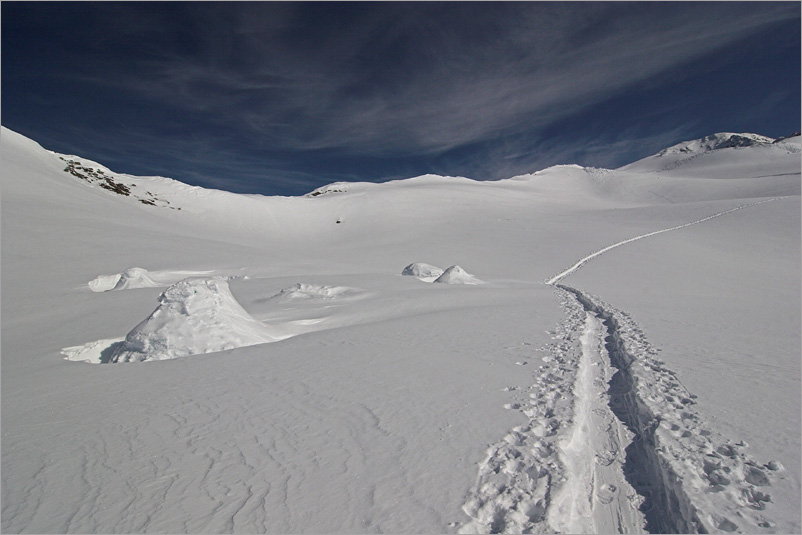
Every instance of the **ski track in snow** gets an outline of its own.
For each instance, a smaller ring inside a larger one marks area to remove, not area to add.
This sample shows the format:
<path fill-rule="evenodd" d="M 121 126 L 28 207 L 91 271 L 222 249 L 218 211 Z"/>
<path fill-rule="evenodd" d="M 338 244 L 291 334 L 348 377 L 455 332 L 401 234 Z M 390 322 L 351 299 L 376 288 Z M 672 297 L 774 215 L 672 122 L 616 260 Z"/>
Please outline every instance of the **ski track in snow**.
<path fill-rule="evenodd" d="M 749 445 L 719 436 L 706 427 L 693 407 L 695 396 L 686 390 L 674 372 L 666 368 L 632 318 L 597 297 L 558 283 L 593 259 L 613 249 L 638 240 L 701 223 L 752 206 L 778 200 L 773 198 L 742 205 L 687 223 L 629 238 L 594 252 L 545 282 L 557 289 L 567 319 L 552 332 L 555 342 L 539 350 L 547 353 L 534 383 L 525 394 L 514 388 L 516 402 L 504 407 L 521 411 L 529 422 L 514 429 L 499 442 L 490 446 L 463 509 L 471 519 L 458 527 L 458 533 L 605 533 L 772 532 L 775 524 L 764 512 L 771 502 L 771 480 L 782 476 L 782 464 L 774 460 L 761 466 L 743 451 Z"/>
<path fill-rule="evenodd" d="M 566 270 L 558 274 L 545 282 L 548 285 L 555 285 L 564 278 L 578 270 L 589 261 L 617 247 L 637 241 L 645 238 L 695 225 L 745 208 L 777 200 L 777 198 L 773 198 L 746 204 L 714 214 L 698 220 L 668 228 L 648 233 L 618 242 L 597 251 L 583 258 Z"/>
<path fill-rule="evenodd" d="M 571 293 L 587 312 L 599 316 L 606 330 L 606 348 L 610 358 L 612 376 L 609 383 L 610 408 L 633 439 L 626 445 L 623 467 L 627 480 L 641 497 L 640 511 L 645 515 L 647 532 L 678 533 L 731 532 L 770 532 L 775 525 L 766 511 L 772 501 L 769 488 L 774 477 L 782 477 L 780 464 L 774 461 L 761 465 L 746 454 L 747 443 L 731 441 L 707 428 L 693 406 L 695 397 L 682 384 L 675 373 L 664 365 L 646 339 L 644 333 L 628 314 L 618 310 L 598 298 L 559 284 L 559 290 Z"/>
<path fill-rule="evenodd" d="M 625 461 L 624 446 L 632 441 L 632 435 L 613 413 L 607 388 L 609 371 L 611 366 L 604 342 L 605 329 L 600 319 L 595 313 L 588 311 L 585 317 L 584 331 L 580 339 L 582 349 L 574 389 L 574 421 L 570 433 L 560 445 L 567 472 L 572 475 L 556 495 L 549 514 L 552 519 L 551 525 L 561 532 L 576 533 L 637 533 L 643 531 L 645 520 L 638 508 L 643 500 L 626 479 L 623 469 Z"/>

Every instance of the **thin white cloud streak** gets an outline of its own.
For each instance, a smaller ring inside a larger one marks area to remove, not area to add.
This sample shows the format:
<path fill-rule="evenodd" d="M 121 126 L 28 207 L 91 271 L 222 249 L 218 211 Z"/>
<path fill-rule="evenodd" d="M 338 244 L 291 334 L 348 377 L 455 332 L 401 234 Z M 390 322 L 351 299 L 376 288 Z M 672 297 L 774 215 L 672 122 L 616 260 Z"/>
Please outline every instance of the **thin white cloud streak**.
<path fill-rule="evenodd" d="M 729 4 L 644 4 L 617 5 L 524 3 L 501 15 L 489 14 L 486 22 L 463 19 L 446 25 L 422 8 L 412 13 L 392 9 L 369 13 L 346 28 L 327 29 L 318 39 L 306 35 L 298 48 L 278 37 L 296 22 L 291 8 L 285 7 L 279 20 L 267 21 L 260 11 L 229 13 L 235 32 L 215 31 L 213 21 L 208 21 L 208 38 L 202 39 L 202 53 L 191 57 L 159 55 L 141 64 L 135 77 L 120 73 L 93 82 L 118 85 L 155 101 L 204 114 L 209 121 L 236 129 L 246 124 L 266 148 L 289 150 L 339 149 L 354 154 L 435 154 L 472 143 L 542 127 L 609 98 L 634 83 L 645 81 L 689 61 L 714 52 L 770 24 L 799 16 L 798 6 L 766 2 L 758 9 Z M 400 39 L 407 57 L 392 57 L 394 39 Z M 486 33 L 471 42 L 468 30 L 475 28 Z M 372 73 L 361 66 L 366 57 L 374 69 Z M 269 21 L 274 31 L 263 31 L 261 24 Z M 377 61 L 382 50 L 387 55 L 385 64 Z"/>

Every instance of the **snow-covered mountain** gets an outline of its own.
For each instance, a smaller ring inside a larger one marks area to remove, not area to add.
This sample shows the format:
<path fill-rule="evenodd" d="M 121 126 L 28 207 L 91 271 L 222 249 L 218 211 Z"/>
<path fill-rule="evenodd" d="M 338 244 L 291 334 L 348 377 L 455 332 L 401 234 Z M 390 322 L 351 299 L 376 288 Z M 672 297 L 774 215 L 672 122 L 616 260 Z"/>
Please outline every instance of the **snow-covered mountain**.
<path fill-rule="evenodd" d="M 336 183 L 297 198 L 244 195 L 192 187 L 167 178 L 123 175 L 79 156 L 57 154 L 2 128 L 2 530 L 6 532 L 703 532 L 800 532 L 800 137 L 773 140 L 752 134 L 720 134 L 680 144 L 615 171 L 563 165 L 494 183 L 431 175 L 385 183 Z"/>
<path fill-rule="evenodd" d="M 775 139 L 751 133 L 717 133 L 700 139 L 684 141 L 663 150 L 654 155 L 625 166 L 621 170 L 641 172 L 658 172 L 700 177 L 714 178 L 719 177 L 731 178 L 744 176 L 753 177 L 767 169 L 774 168 L 773 162 L 777 160 L 786 160 L 791 164 L 794 159 L 786 156 L 800 154 L 800 137 L 798 133 L 788 138 Z M 793 168 L 782 171 L 794 172 Z"/>
<path fill-rule="evenodd" d="M 759 145 L 772 144 L 776 140 L 768 137 L 750 133 L 717 133 L 700 139 L 689 141 L 685 141 L 660 151 L 657 155 L 662 156 L 673 153 L 679 153 L 692 154 L 727 148 L 749 147 Z"/>

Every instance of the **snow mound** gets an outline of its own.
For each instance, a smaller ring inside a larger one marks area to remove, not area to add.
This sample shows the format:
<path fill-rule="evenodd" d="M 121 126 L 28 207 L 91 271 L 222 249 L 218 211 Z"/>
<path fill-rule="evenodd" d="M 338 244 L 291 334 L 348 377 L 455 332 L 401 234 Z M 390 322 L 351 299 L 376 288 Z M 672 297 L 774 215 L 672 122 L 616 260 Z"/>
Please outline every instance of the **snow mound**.
<path fill-rule="evenodd" d="M 457 265 L 455 265 L 448 268 L 434 281 L 435 283 L 452 284 L 482 284 L 483 282 Z"/>
<path fill-rule="evenodd" d="M 92 291 L 97 293 L 110 291 L 114 289 L 117 284 L 120 280 L 122 274 L 116 274 L 112 275 L 100 275 L 91 281 L 88 282 L 88 286 Z"/>
<path fill-rule="evenodd" d="M 343 286 L 326 286 L 303 283 L 302 282 L 282 290 L 271 299 L 286 300 L 328 299 L 334 299 L 340 297 L 352 296 L 361 292 L 359 289 Z"/>
<path fill-rule="evenodd" d="M 116 338 L 112 339 L 103 339 L 87 343 L 82 345 L 63 348 L 61 350 L 65 360 L 95 364 L 101 364 L 108 361 L 108 355 L 119 347 L 124 344 L 124 338 Z"/>
<path fill-rule="evenodd" d="M 109 362 L 121 362 L 162 360 L 221 351 L 275 341 L 279 339 L 269 328 L 249 315 L 239 304 L 231 293 L 227 282 L 221 278 L 189 278 L 172 285 L 160 295 L 158 307 L 148 318 L 128 333 L 123 343 L 111 354 Z"/>
<path fill-rule="evenodd" d="M 190 277 L 211 275 L 213 271 L 195 271 L 181 270 L 149 271 L 143 268 L 134 267 L 117 274 L 109 275 L 100 275 L 88 283 L 89 288 L 95 292 L 105 292 L 115 290 L 122 290 L 143 288 L 166 287 L 186 278 Z M 229 280 L 248 277 L 230 275 L 223 278 Z"/>
<path fill-rule="evenodd" d="M 164 286 L 164 284 L 155 281 L 147 270 L 143 268 L 134 267 L 125 270 L 121 273 L 112 275 L 100 275 L 88 283 L 89 288 L 95 292 L 103 292 L 115 290 L 120 290 L 140 288 L 150 288 Z"/>
<path fill-rule="evenodd" d="M 141 288 L 150 288 L 162 286 L 163 285 L 154 280 L 146 269 L 134 267 L 126 270 L 120 274 L 120 277 L 113 288 L 113 290 L 119 290 Z"/>
<path fill-rule="evenodd" d="M 438 267 L 424 263 L 412 263 L 405 267 L 401 274 L 405 276 L 412 276 L 424 280 L 432 281 L 441 276 L 444 272 L 444 270 Z"/>

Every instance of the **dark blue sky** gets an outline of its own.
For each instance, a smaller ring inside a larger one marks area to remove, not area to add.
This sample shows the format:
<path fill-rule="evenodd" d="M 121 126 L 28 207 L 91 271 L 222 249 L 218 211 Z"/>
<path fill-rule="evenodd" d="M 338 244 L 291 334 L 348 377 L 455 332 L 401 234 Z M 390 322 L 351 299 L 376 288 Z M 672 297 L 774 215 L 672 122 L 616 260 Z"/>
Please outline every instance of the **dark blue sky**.
<path fill-rule="evenodd" d="M 379 181 L 431 173 L 486 179 L 504 178 L 563 163 L 616 168 L 678 142 L 721 131 L 752 132 L 779 138 L 800 128 L 800 2 L 556 2 L 398 2 L 390 3 L 242 2 L 2 2 L 2 6 L 2 124 L 37 141 L 49 149 L 91 158 L 119 172 L 165 175 L 191 184 L 249 193 L 296 195 L 337 180 Z"/>

